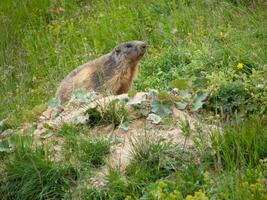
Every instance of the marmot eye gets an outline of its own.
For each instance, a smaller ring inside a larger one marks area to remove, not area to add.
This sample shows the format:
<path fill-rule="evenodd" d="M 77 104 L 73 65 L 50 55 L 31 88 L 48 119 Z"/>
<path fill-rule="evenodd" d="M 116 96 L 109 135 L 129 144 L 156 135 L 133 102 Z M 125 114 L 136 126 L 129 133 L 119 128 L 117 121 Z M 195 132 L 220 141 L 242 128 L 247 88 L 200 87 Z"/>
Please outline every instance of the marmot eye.
<path fill-rule="evenodd" d="M 132 46 L 132 44 L 127 44 L 126 46 L 127 48 L 131 48 Z"/>
<path fill-rule="evenodd" d="M 115 51 L 117 54 L 120 53 L 120 49 L 119 48 L 115 48 Z"/>

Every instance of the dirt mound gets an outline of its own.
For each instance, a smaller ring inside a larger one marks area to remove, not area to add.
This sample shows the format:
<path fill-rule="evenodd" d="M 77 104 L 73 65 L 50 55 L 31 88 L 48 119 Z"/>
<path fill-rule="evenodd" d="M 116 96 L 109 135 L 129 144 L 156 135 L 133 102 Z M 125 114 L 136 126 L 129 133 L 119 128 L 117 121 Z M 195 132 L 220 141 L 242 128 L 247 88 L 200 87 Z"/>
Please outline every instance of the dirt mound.
<path fill-rule="evenodd" d="M 57 127 L 63 124 L 83 124 L 87 122 L 88 118 L 85 114 L 86 111 L 91 108 L 102 108 L 108 105 L 115 100 L 123 102 L 129 115 L 128 124 L 125 128 L 122 123 L 115 128 L 111 123 L 104 125 L 95 127 L 91 129 L 91 134 L 99 135 L 112 138 L 111 152 L 106 160 L 106 165 L 101 168 L 97 174 L 91 181 L 96 186 L 104 185 L 104 178 L 107 171 L 108 167 L 115 167 L 123 171 L 129 163 L 131 159 L 132 146 L 136 142 L 148 138 L 154 142 L 164 142 L 172 144 L 179 144 L 188 149 L 194 148 L 192 140 L 193 134 L 184 133 L 186 129 L 193 133 L 196 128 L 199 124 L 197 118 L 184 111 L 179 110 L 173 105 L 166 108 L 159 112 L 155 112 L 155 109 L 151 106 L 156 97 L 155 93 L 138 93 L 131 97 L 126 94 L 115 96 L 111 96 L 105 97 L 95 96 L 95 98 L 81 102 L 73 102 L 61 108 L 49 108 L 38 120 L 37 128 L 34 133 L 34 137 L 37 141 L 41 138 L 45 139 L 50 137 L 48 127 Z M 141 116 L 135 113 L 140 110 L 148 112 Z M 169 115 L 165 118 L 160 116 L 161 112 L 165 112 Z M 60 151 L 60 147 L 54 149 Z"/>

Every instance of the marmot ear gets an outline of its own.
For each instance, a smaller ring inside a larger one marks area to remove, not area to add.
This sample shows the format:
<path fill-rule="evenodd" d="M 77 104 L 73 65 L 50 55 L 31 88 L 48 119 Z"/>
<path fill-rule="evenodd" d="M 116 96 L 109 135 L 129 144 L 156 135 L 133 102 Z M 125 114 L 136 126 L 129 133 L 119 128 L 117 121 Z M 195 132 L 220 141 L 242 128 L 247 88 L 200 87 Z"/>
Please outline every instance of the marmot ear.
<path fill-rule="evenodd" d="M 120 49 L 117 47 L 115 47 L 115 51 L 117 55 L 120 53 Z"/>

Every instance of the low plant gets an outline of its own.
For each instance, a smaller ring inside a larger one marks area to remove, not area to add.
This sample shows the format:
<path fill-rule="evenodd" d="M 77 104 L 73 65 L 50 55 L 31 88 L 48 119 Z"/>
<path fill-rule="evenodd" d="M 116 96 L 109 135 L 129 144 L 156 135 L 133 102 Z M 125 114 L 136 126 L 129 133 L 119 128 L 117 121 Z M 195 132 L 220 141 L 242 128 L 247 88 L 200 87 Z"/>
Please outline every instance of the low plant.
<path fill-rule="evenodd" d="M 164 199 L 169 200 L 181 200 L 183 199 L 181 194 L 177 188 L 174 182 L 166 180 L 160 180 L 156 182 L 149 185 L 146 190 L 145 194 L 143 195 L 141 199 L 144 200 Z"/>
<path fill-rule="evenodd" d="M 253 169 L 238 170 L 234 172 L 228 173 L 214 173 L 216 174 L 208 173 L 206 175 L 206 186 L 205 184 L 206 193 L 210 198 L 215 199 L 219 199 L 226 200 L 231 199 L 240 200 L 244 199 L 257 200 L 265 200 L 267 197 L 265 185 L 264 181 L 266 174 L 266 167 L 265 169 L 261 167 L 257 167 Z"/>
<path fill-rule="evenodd" d="M 87 124 L 92 127 L 95 126 L 100 125 L 104 125 L 111 124 L 115 127 L 128 120 L 128 113 L 125 107 L 125 103 L 117 99 L 112 101 L 107 105 L 103 106 L 102 107 L 101 105 L 99 109 L 95 108 L 90 108 L 85 111 L 85 115 L 89 116 L 88 117 Z"/>
<path fill-rule="evenodd" d="M 204 186 L 206 182 L 205 179 L 205 172 L 202 166 L 199 163 L 198 165 L 194 163 L 190 163 L 182 166 L 175 174 L 175 183 L 179 189 L 179 190 L 183 197 L 185 197 L 188 195 L 192 194 L 197 191 L 205 189 L 204 188 Z"/>

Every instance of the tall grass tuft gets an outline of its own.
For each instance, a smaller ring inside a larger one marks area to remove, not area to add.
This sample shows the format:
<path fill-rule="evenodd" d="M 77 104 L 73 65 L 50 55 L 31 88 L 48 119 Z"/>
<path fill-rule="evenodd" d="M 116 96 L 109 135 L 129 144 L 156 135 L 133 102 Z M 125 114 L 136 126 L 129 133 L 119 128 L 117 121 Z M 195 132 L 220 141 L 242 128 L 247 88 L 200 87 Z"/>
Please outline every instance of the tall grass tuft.
<path fill-rule="evenodd" d="M 229 125 L 224 128 L 222 133 L 215 132 L 211 134 L 211 146 L 214 152 L 215 150 L 214 159 L 214 164 L 221 168 L 228 170 L 234 170 L 249 167 L 249 168 L 257 166 L 259 164 L 260 160 L 266 158 L 267 154 L 267 128 L 264 124 L 263 120 L 253 117 L 242 122 L 236 121 L 233 125 Z"/>
<path fill-rule="evenodd" d="M 78 175 L 76 170 L 72 167 L 68 165 L 64 165 L 56 163 L 49 161 L 46 157 L 46 153 L 45 149 L 40 147 L 33 149 L 30 139 L 19 136 L 15 139 L 18 139 L 16 143 L 16 149 L 11 158 L 6 161 L 4 167 L 4 172 L 5 176 L 0 180 L 0 192 L 2 199 L 18 199 L 22 200 L 35 199 L 62 199 L 70 190 L 71 185 L 75 183 Z"/>

